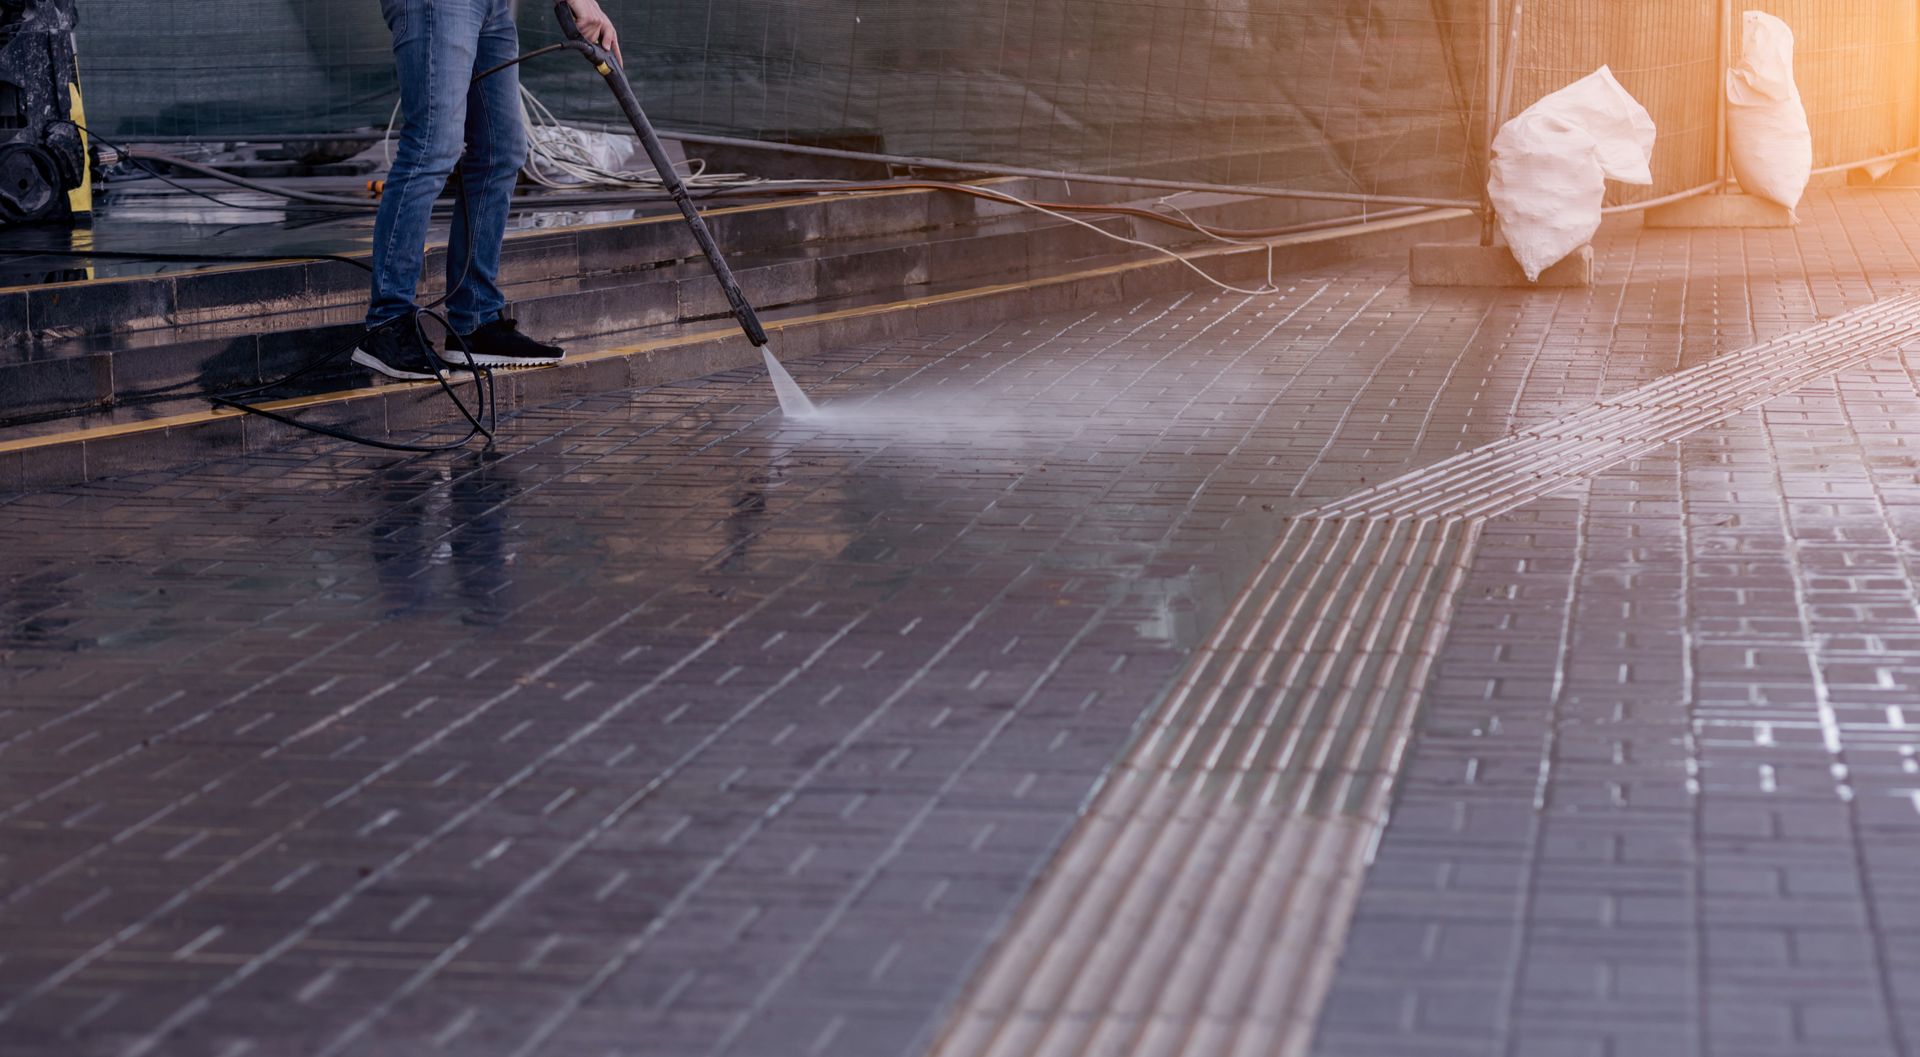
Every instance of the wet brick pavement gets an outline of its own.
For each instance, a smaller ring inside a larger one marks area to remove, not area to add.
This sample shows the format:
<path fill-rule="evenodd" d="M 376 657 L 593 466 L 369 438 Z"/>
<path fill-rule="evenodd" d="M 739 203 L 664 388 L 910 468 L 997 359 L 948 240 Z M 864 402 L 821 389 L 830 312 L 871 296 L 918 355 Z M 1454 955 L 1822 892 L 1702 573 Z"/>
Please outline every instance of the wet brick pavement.
<path fill-rule="evenodd" d="M 1920 425 L 1919 364 L 1913 352 L 1885 357 L 1600 477 L 1585 496 L 1548 500 L 1490 525 L 1428 700 L 1430 710 L 1358 915 L 1342 978 L 1322 1028 L 1320 1054 L 1908 1054 L 1920 1037 L 1920 680 L 1920 479 L 1912 442 Z"/>
<path fill-rule="evenodd" d="M 838 351 L 794 366 L 835 419 L 786 425 L 752 374 L 594 398 L 519 415 L 503 434 L 502 456 L 397 460 L 327 444 L 3 501 L 0 515 L 0 1054 L 913 1054 L 920 1051 L 1168 682 L 1294 513 L 1669 372 L 1920 283 L 1897 230 L 1914 225 L 1911 197 L 1858 195 L 1814 204 L 1798 232 L 1623 235 L 1602 247 L 1608 281 L 1590 292 L 1524 293 L 1409 291 L 1395 261 L 1294 278 L 1273 297 L 1187 295 Z M 1892 718 L 1920 650 L 1908 546 L 1914 467 L 1891 424 L 1917 401 L 1904 363 L 1874 364 L 1489 525 L 1319 1037 L 1324 1053 L 1761 1053 L 1897 1053 L 1911 973 L 1913 804 L 1891 796 L 1910 766 Z"/>
<path fill-rule="evenodd" d="M 1433 683 L 1394 814 L 1371 870 L 1314 1052 L 1320 1056 L 1898 1055 L 1920 1052 L 1920 745 L 1912 724 L 1920 705 L 1920 456 L 1920 360 L 1913 349 L 1873 359 L 1594 479 L 1586 490 L 1542 501 L 1488 524 Z M 1881 295 L 1913 275 L 1902 242 L 1857 246 Z M 1843 275 L 1809 258 L 1804 297 L 1830 315 Z"/>

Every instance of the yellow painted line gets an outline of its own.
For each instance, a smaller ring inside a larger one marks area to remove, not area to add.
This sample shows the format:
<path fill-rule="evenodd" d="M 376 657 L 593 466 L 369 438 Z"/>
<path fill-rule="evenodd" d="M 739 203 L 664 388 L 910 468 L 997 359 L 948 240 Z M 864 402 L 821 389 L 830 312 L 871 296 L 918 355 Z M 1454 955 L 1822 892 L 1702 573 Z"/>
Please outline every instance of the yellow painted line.
<path fill-rule="evenodd" d="M 310 262 L 311 258 L 295 257 L 196 268 L 192 271 L 157 275 L 133 275 L 16 286 L 0 286 L 0 294 L 99 286 L 120 283 L 149 281 L 173 275 L 219 275 Z M 725 207 L 700 211 L 704 219 L 880 197 L 940 194 L 938 190 L 919 188 L 887 191 L 863 191 Z M 633 219 L 509 232 L 508 241 L 574 232 L 611 230 L 665 223 L 682 224 L 686 221 L 677 212 Z M 984 185 L 1011 181 L 1018 178 L 1002 177 L 972 182 Z M 338 254 L 357 258 L 370 255 L 363 252 Z M 445 243 L 430 243 L 429 248 L 444 248 Z M 47 250 L 47 256 L 59 256 L 59 250 Z"/>
<path fill-rule="evenodd" d="M 851 319 L 879 317 L 921 309 L 1124 274 L 1173 263 L 1169 257 L 1157 255 L 1151 258 L 1065 274 L 972 288 L 881 304 L 857 307 L 764 323 L 770 335 L 796 328 Z M 245 414 L 231 409 L 218 408 L 128 423 L 86 428 L 42 436 L 0 442 L 0 454 L 202 424 Z M 1217 246 L 1184 255 L 1184 260 L 1199 261 L 1269 246 L 1278 249 L 1333 240 L 1354 235 L 1382 233 L 1472 216 L 1468 210 L 1440 210 L 1430 214 L 1390 219 L 1272 239 L 1260 243 Z M 735 326 L 676 335 L 569 357 L 561 367 L 635 357 L 664 350 L 741 336 Z M 438 382 L 406 382 L 361 388 L 260 403 L 262 409 L 284 412 L 412 389 L 437 387 Z"/>

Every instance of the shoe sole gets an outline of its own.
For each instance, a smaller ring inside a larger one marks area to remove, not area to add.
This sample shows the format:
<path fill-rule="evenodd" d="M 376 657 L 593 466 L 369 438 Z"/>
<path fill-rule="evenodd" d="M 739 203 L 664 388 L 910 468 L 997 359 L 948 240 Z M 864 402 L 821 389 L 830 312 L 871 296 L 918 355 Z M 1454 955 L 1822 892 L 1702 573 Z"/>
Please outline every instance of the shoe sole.
<path fill-rule="evenodd" d="M 522 369 L 544 367 L 558 364 L 564 361 L 565 356 L 539 359 L 517 359 L 503 356 L 477 353 L 469 355 L 454 349 L 442 354 L 443 361 L 464 367 L 470 361 L 474 367 L 489 368 Z"/>
<path fill-rule="evenodd" d="M 434 380 L 436 376 L 432 373 L 406 370 L 394 367 L 375 356 L 357 347 L 350 358 L 353 362 L 390 378 L 406 381 Z M 447 365 L 442 368 L 445 373 L 450 375 L 467 373 L 464 367 Z"/>

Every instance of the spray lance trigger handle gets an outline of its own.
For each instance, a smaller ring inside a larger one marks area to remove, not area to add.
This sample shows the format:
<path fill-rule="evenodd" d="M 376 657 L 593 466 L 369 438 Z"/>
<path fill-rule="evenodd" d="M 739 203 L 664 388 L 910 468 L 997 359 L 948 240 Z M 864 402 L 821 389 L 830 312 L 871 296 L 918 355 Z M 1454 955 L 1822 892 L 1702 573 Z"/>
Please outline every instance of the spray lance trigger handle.
<path fill-rule="evenodd" d="M 617 65 L 611 53 L 597 43 L 586 39 L 581 30 L 568 0 L 556 0 L 554 10 L 564 36 L 571 42 L 581 46 L 583 51 L 603 75 Z"/>
<path fill-rule="evenodd" d="M 584 38 L 568 0 L 556 0 L 555 7 L 556 17 L 566 38 L 575 41 L 583 41 Z"/>

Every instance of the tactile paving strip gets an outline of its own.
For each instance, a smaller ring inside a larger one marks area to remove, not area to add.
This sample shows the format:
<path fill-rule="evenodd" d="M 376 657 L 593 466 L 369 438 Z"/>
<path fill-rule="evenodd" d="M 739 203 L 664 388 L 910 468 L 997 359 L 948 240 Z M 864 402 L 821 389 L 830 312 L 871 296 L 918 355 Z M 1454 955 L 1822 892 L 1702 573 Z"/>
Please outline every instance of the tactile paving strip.
<path fill-rule="evenodd" d="M 1486 519 L 1511 511 L 1626 461 L 1759 406 L 1808 384 L 1912 343 L 1920 331 L 1920 295 L 1906 295 L 1877 303 L 1810 328 L 1713 359 L 1698 367 L 1672 374 L 1581 410 L 1319 508 L 1311 516 L 1330 518 L 1448 516 Z"/>
<path fill-rule="evenodd" d="M 1920 296 L 1904 296 L 1729 355 L 1293 518 L 1263 567 L 1189 665 L 1151 725 L 1118 768 L 974 983 L 934 1051 L 936 1057 L 1113 1054 L 1292 1055 L 1306 1050 L 1371 848 L 1380 830 L 1424 686 L 1484 522 L 1839 371 L 1913 342 L 1920 329 Z"/>

